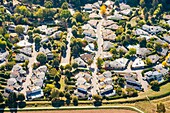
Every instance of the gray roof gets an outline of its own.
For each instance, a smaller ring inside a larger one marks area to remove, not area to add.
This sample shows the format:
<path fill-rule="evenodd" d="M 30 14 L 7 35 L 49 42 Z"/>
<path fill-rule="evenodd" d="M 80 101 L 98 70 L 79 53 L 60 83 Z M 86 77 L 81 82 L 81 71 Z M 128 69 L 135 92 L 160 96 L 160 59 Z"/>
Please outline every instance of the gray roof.
<path fill-rule="evenodd" d="M 157 61 L 158 61 L 160 57 L 156 54 L 155 55 L 151 55 L 147 57 L 151 60 L 152 63 L 157 63 Z"/>

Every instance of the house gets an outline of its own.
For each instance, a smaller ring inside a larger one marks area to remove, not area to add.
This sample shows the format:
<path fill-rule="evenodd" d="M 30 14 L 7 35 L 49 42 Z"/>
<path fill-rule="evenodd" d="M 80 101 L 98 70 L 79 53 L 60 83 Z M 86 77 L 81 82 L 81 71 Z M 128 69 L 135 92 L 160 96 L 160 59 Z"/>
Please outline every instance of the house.
<path fill-rule="evenodd" d="M 169 68 L 166 68 L 162 66 L 162 64 L 158 65 L 157 64 L 155 68 L 158 72 L 162 73 L 163 76 L 169 73 Z"/>
<path fill-rule="evenodd" d="M 98 20 L 89 20 L 87 23 L 91 25 L 93 28 L 97 28 Z"/>
<path fill-rule="evenodd" d="M 30 47 L 25 47 L 21 49 L 19 49 L 20 52 L 28 56 L 32 56 L 32 48 Z"/>
<path fill-rule="evenodd" d="M 100 9 L 100 5 L 99 2 L 94 2 L 96 3 L 93 3 L 92 7 L 95 9 Z"/>
<path fill-rule="evenodd" d="M 153 81 L 154 80 L 158 80 L 159 82 L 162 81 L 162 77 L 163 77 L 162 73 L 161 73 L 157 71 L 149 71 L 143 74 L 146 76 L 146 80 L 149 82 Z"/>
<path fill-rule="evenodd" d="M 106 78 L 111 78 L 112 77 L 112 73 L 109 71 L 105 71 L 104 73 L 103 71 L 103 76 Z"/>
<path fill-rule="evenodd" d="M 109 41 L 104 41 L 103 44 L 103 51 L 107 51 L 111 48 L 114 47 L 113 43 L 112 43 Z"/>
<path fill-rule="evenodd" d="M 124 51 L 122 52 L 126 53 L 129 51 L 123 46 L 118 46 L 117 49 L 117 51 Z"/>
<path fill-rule="evenodd" d="M 93 14 L 92 12 L 89 16 L 90 19 L 101 19 L 101 16 L 100 15 L 93 12 Z"/>
<path fill-rule="evenodd" d="M 87 36 L 92 37 L 96 37 L 96 34 L 94 30 L 92 29 L 85 29 L 83 32 L 84 35 Z"/>
<path fill-rule="evenodd" d="M 101 58 L 104 59 L 108 60 L 106 59 L 111 59 L 112 58 L 112 54 L 109 52 L 104 52 L 103 51 L 102 56 Z"/>
<path fill-rule="evenodd" d="M 117 59 L 113 61 L 105 61 L 105 67 L 107 70 L 114 69 L 125 69 L 127 66 L 129 60 L 125 58 L 120 58 L 118 59 Z"/>
<path fill-rule="evenodd" d="M 8 28 L 9 31 L 14 32 L 15 31 L 15 27 L 17 26 L 13 25 L 9 25 Z"/>
<path fill-rule="evenodd" d="M 44 96 L 43 89 L 42 91 L 41 87 L 37 86 L 28 86 L 28 88 L 26 92 L 26 96 L 28 100 L 33 100 L 31 99 L 39 98 Z"/>
<path fill-rule="evenodd" d="M 113 31 L 109 29 L 104 29 L 102 33 L 103 37 L 107 36 L 114 33 L 113 32 Z"/>
<path fill-rule="evenodd" d="M 165 36 L 167 37 L 163 37 L 164 40 L 170 44 L 170 36 Z"/>
<path fill-rule="evenodd" d="M 46 43 L 50 40 L 49 39 L 48 37 L 44 38 L 40 41 L 41 44 Z"/>
<path fill-rule="evenodd" d="M 93 60 L 94 56 L 94 54 L 86 53 L 83 54 L 82 55 L 81 53 L 80 58 L 86 62 L 87 63 L 91 60 Z"/>
<path fill-rule="evenodd" d="M 4 62 L 5 61 L 9 54 L 9 52 L 7 51 L 3 52 L 5 51 L 1 52 L 0 53 L 0 62 Z"/>
<path fill-rule="evenodd" d="M 155 34 L 162 31 L 165 31 L 163 28 L 159 26 L 154 26 L 144 25 L 143 24 L 142 29 L 152 34 Z"/>
<path fill-rule="evenodd" d="M 84 24 L 82 27 L 83 30 L 93 29 L 93 27 L 89 24 Z"/>
<path fill-rule="evenodd" d="M 32 45 L 32 44 L 25 40 L 23 40 L 19 42 L 18 41 L 17 46 L 22 47 L 31 47 Z"/>
<path fill-rule="evenodd" d="M 22 33 L 27 34 L 27 32 L 29 28 L 29 26 L 27 25 L 22 25 L 23 29 L 24 27 L 24 32 Z"/>
<path fill-rule="evenodd" d="M 136 58 L 132 65 L 132 67 L 133 69 L 144 68 L 145 65 L 143 60 L 140 58 Z"/>
<path fill-rule="evenodd" d="M 124 19 L 122 15 L 120 14 L 115 14 L 111 16 L 106 17 L 108 18 L 106 19 L 112 20 L 116 20 L 116 21 Z"/>
<path fill-rule="evenodd" d="M 124 3 L 120 3 L 119 6 L 120 6 L 120 10 L 126 10 L 132 8 L 130 6 Z"/>
<path fill-rule="evenodd" d="M 143 35 L 147 35 L 148 37 L 149 33 L 139 28 L 135 30 L 134 34 L 138 36 Z"/>
<path fill-rule="evenodd" d="M 110 9 L 112 9 L 114 4 L 114 2 L 110 0 L 107 0 L 104 4 Z"/>
<path fill-rule="evenodd" d="M 15 78 L 11 78 L 7 80 L 7 85 L 10 86 L 15 86 L 13 85 L 17 84 L 17 82 Z"/>
<path fill-rule="evenodd" d="M 46 54 L 48 59 L 53 59 L 54 56 L 52 52 L 47 48 L 45 48 L 41 47 L 39 51 Z"/>
<path fill-rule="evenodd" d="M 138 56 L 144 58 L 142 57 L 147 57 L 145 56 L 151 53 L 151 51 L 149 49 L 145 48 L 138 48 L 136 52 L 136 53 Z"/>
<path fill-rule="evenodd" d="M 170 25 L 170 20 L 166 21 L 167 23 L 168 24 Z"/>
<path fill-rule="evenodd" d="M 89 43 L 91 43 L 97 40 L 93 38 L 88 36 L 85 36 L 84 39 L 85 40 Z"/>
<path fill-rule="evenodd" d="M 105 27 L 107 27 L 113 24 L 115 24 L 115 22 L 111 20 L 107 20 L 103 21 L 103 22 L 102 26 Z"/>
<path fill-rule="evenodd" d="M 74 58 L 74 62 L 78 64 L 78 67 L 86 67 L 87 65 L 80 57 L 75 59 Z"/>
<path fill-rule="evenodd" d="M 88 52 L 92 52 L 92 54 L 95 50 L 94 44 L 92 43 L 90 43 L 83 49 Z"/>
<path fill-rule="evenodd" d="M 152 64 L 154 64 L 158 63 L 158 62 L 160 58 L 156 53 L 155 55 L 151 55 L 147 57 L 151 60 Z"/>
<path fill-rule="evenodd" d="M 92 11 L 92 4 L 85 4 L 84 8 L 83 6 L 85 12 L 91 13 Z"/>
<path fill-rule="evenodd" d="M 109 29 L 116 31 L 114 30 L 116 30 L 120 27 L 116 24 L 113 24 L 104 28 Z"/>
<path fill-rule="evenodd" d="M 110 96 L 114 96 L 116 94 L 115 90 L 114 90 L 112 85 L 107 85 L 105 88 L 100 90 L 100 95 L 103 96 L 108 96 L 106 97 Z"/>
<path fill-rule="evenodd" d="M 112 33 L 111 34 L 104 36 L 103 35 L 103 40 L 106 41 L 115 41 L 116 37 L 116 34 Z"/>
<path fill-rule="evenodd" d="M 128 9 L 120 11 L 120 14 L 122 14 L 126 16 L 130 16 L 132 13 L 131 9 Z"/>
<path fill-rule="evenodd" d="M 161 50 L 158 50 L 157 53 L 163 56 L 166 56 L 168 52 L 169 49 L 167 48 L 162 47 Z"/>
<path fill-rule="evenodd" d="M 29 57 L 21 53 L 20 54 L 16 54 L 15 59 L 16 61 L 20 62 L 24 62 L 25 60 L 29 60 Z"/>
<path fill-rule="evenodd" d="M 134 88 L 134 89 L 142 91 L 140 90 L 142 90 L 142 86 L 140 82 L 135 79 L 134 76 L 125 75 L 127 76 L 125 76 L 126 84 L 126 88 L 131 87 L 129 88 Z"/>

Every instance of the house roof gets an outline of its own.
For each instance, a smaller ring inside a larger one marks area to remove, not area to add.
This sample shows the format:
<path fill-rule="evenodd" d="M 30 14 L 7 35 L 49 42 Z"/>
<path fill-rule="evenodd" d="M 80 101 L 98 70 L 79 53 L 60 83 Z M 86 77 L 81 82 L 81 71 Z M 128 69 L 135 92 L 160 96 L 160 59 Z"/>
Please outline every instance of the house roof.
<path fill-rule="evenodd" d="M 105 61 L 105 65 L 106 67 L 115 68 L 125 68 L 129 60 L 125 58 L 121 58 L 117 59 L 113 61 Z"/>
<path fill-rule="evenodd" d="M 97 27 L 97 25 L 99 21 L 97 20 L 89 20 L 88 23 L 89 24 L 93 27 Z"/>
<path fill-rule="evenodd" d="M 77 66 L 84 67 L 87 65 L 81 58 L 80 58 L 76 58 L 75 60 L 74 58 L 74 62 L 75 62 L 79 65 Z"/>
<path fill-rule="evenodd" d="M 112 73 L 109 71 L 105 71 L 104 73 L 103 71 L 103 76 L 107 78 L 111 78 L 112 77 Z"/>
<path fill-rule="evenodd" d="M 105 20 L 102 25 L 105 27 L 107 27 L 115 23 L 114 21 L 110 20 Z"/>
<path fill-rule="evenodd" d="M 167 36 L 165 37 L 162 38 L 167 42 L 170 43 L 170 36 Z"/>
<path fill-rule="evenodd" d="M 100 15 L 95 13 L 91 13 L 89 16 L 89 18 L 94 19 L 95 18 L 99 18 L 100 20 L 101 16 Z"/>
<path fill-rule="evenodd" d="M 145 66 L 144 61 L 140 58 L 136 58 L 132 65 L 133 68 L 140 68 Z"/>
<path fill-rule="evenodd" d="M 128 16 L 132 13 L 131 9 L 126 9 L 119 12 L 122 14 Z"/>
<path fill-rule="evenodd" d="M 152 63 L 156 63 L 159 59 L 160 58 L 156 53 L 155 55 L 151 55 L 147 57 L 151 60 Z"/>
<path fill-rule="evenodd" d="M 15 59 L 17 61 L 22 61 L 29 60 L 29 57 L 21 53 L 20 54 L 16 54 Z"/>
<path fill-rule="evenodd" d="M 109 41 L 104 41 L 103 44 L 103 50 L 106 51 L 110 49 L 111 47 L 115 47 L 112 45 L 114 44 Z"/>
<path fill-rule="evenodd" d="M 147 55 L 151 53 L 151 51 L 146 48 L 138 48 L 137 50 L 137 54 L 142 56 L 145 57 Z"/>
<path fill-rule="evenodd" d="M 92 11 L 92 4 L 85 4 L 84 9 L 89 9 L 87 10 L 91 9 Z"/>
<path fill-rule="evenodd" d="M 120 3 L 119 5 L 121 10 L 124 10 L 132 8 L 128 5 L 124 3 Z"/>
<path fill-rule="evenodd" d="M 32 46 L 32 44 L 25 40 L 23 40 L 17 43 L 17 45 L 21 47 L 27 47 Z"/>
<path fill-rule="evenodd" d="M 102 54 L 102 58 L 107 58 L 105 59 L 109 58 L 112 58 L 112 54 L 109 52 L 103 52 Z"/>
<path fill-rule="evenodd" d="M 116 24 L 113 24 L 107 27 L 105 28 L 107 29 L 116 30 L 120 27 Z"/>
<path fill-rule="evenodd" d="M 83 54 L 82 55 L 81 53 L 80 58 L 86 62 L 86 64 L 89 60 L 93 60 L 94 56 L 94 54 L 86 53 Z"/>
<path fill-rule="evenodd" d="M 148 32 L 147 32 L 143 30 L 138 28 L 138 29 L 135 30 L 134 34 L 137 35 L 149 35 Z"/>
<path fill-rule="evenodd" d="M 92 29 L 85 29 L 83 32 L 83 34 L 87 35 L 85 36 L 96 37 L 96 34 L 94 30 Z"/>
<path fill-rule="evenodd" d="M 86 51 L 90 52 L 94 52 L 95 48 L 94 49 L 94 44 L 93 43 L 89 43 L 84 49 Z"/>
<path fill-rule="evenodd" d="M 116 38 L 116 34 L 112 33 L 112 34 L 107 35 L 102 38 L 105 40 L 114 41 Z"/>

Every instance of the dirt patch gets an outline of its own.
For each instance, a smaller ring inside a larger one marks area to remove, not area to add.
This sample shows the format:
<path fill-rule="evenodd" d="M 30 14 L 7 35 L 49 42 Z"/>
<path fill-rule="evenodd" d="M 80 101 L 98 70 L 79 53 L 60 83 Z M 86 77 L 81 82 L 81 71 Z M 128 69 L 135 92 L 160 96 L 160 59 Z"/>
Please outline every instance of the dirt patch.
<path fill-rule="evenodd" d="M 136 113 L 138 112 L 128 110 L 124 110 L 112 109 L 102 109 L 104 110 L 100 109 L 102 110 L 62 110 L 48 111 L 29 111 L 17 112 L 20 113 Z"/>

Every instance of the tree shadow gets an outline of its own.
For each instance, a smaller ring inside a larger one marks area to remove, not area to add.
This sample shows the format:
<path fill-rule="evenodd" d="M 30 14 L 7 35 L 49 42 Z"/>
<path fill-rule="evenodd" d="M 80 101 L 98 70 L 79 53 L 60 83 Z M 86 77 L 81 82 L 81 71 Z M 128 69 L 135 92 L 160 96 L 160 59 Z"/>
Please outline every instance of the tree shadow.
<path fill-rule="evenodd" d="M 26 102 L 19 102 L 18 105 L 19 108 L 23 108 L 26 107 Z"/>

